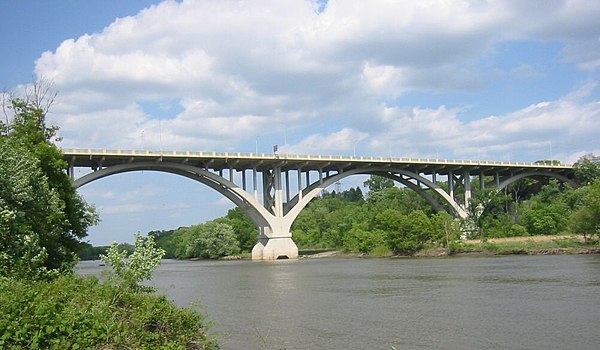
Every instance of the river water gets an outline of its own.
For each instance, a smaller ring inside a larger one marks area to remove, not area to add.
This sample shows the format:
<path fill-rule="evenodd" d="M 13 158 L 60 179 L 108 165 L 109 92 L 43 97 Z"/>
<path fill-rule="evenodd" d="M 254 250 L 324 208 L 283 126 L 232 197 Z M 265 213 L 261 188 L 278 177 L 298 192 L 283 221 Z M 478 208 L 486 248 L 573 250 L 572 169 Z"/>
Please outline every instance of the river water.
<path fill-rule="evenodd" d="M 345 258 L 307 259 L 269 262 L 237 261 L 181 261 L 165 260 L 154 273 L 153 284 L 180 306 L 199 304 L 215 325 L 211 331 L 225 334 L 220 343 L 223 349 L 513 349 L 599 349 L 600 342 L 600 256 L 560 255 L 556 256 L 523 256 L 383 259 Z M 99 274 L 98 262 L 84 262 L 79 265 L 80 274 Z"/>

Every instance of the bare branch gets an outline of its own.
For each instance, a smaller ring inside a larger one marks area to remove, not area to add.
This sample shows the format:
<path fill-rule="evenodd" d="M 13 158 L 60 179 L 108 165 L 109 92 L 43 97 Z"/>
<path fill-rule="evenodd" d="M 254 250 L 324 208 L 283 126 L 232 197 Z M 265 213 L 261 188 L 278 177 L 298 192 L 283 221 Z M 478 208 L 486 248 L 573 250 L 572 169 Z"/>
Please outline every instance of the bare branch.
<path fill-rule="evenodd" d="M 39 109 L 45 114 L 47 113 L 55 101 L 58 94 L 54 89 L 54 83 L 51 81 L 42 77 L 40 79 L 34 80 L 30 87 L 26 89 L 25 94 L 26 101 L 32 104 L 34 107 Z"/>
<path fill-rule="evenodd" d="M 4 126 L 7 128 L 11 127 L 10 126 L 11 113 L 9 113 L 9 109 L 11 109 L 11 102 L 13 98 L 14 93 L 10 92 L 5 89 L 3 89 L 0 101 L 0 106 L 2 110 L 4 117 L 6 125 Z"/>

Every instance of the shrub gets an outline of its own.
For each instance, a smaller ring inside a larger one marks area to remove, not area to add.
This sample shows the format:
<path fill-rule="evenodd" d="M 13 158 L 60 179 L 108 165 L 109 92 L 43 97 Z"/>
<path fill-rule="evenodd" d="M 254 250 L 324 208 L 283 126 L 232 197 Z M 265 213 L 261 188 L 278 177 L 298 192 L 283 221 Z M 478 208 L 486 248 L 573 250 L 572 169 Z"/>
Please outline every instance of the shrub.
<path fill-rule="evenodd" d="M 145 280 L 149 280 L 153 271 L 158 265 L 165 251 L 155 247 L 154 237 L 150 236 L 145 239 L 138 233 L 135 236 L 135 246 L 134 250 L 129 256 L 126 250 L 119 249 L 119 246 L 115 241 L 107 251 L 107 255 L 100 255 L 101 259 L 112 267 L 113 273 L 109 278 L 109 281 L 125 288 L 140 290 L 145 289 L 140 283 Z"/>
<path fill-rule="evenodd" d="M 179 308 L 162 296 L 140 292 L 105 283 L 101 285 L 95 277 L 80 278 L 71 275 L 60 277 L 53 281 L 21 281 L 9 278 L 0 278 L 0 312 L 2 316 L 0 320 L 0 348 L 21 349 L 143 349 L 217 349 L 217 344 L 206 336 L 207 326 L 204 316 L 192 310 Z"/>

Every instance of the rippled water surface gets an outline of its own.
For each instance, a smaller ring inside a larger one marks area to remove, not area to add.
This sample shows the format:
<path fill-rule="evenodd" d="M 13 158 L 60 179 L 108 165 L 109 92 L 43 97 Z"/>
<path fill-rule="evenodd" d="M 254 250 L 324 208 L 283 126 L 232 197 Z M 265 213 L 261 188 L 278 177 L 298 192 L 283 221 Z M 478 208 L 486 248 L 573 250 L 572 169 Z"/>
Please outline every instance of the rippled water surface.
<path fill-rule="evenodd" d="M 200 303 L 215 325 L 212 330 L 228 334 L 220 342 L 223 349 L 389 349 L 513 349 L 598 349 L 600 344 L 600 256 L 508 256 L 401 259 L 345 259 L 337 258 L 266 262 L 238 261 L 164 261 L 154 275 L 153 283 L 171 299 L 181 306 Z M 99 272 L 98 262 L 84 262 L 78 267 L 81 274 L 95 274 Z"/>

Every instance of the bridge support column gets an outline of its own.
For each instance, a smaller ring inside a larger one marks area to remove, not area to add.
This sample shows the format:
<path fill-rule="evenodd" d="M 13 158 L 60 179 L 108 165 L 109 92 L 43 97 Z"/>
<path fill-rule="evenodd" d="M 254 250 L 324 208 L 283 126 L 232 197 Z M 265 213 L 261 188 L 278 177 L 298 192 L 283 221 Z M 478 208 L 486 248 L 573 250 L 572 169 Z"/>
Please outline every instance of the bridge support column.
<path fill-rule="evenodd" d="M 289 203 L 289 175 L 287 171 L 283 175 L 280 167 L 273 167 L 271 170 L 263 172 L 263 195 L 265 208 L 270 212 L 265 218 L 266 222 L 264 225 L 258 225 L 259 231 L 258 240 L 252 250 L 252 260 L 261 260 L 294 259 L 298 259 L 298 249 L 292 238 L 290 231 L 291 223 L 288 223 L 284 215 L 283 190 L 283 182 L 285 179 L 286 193 L 286 198 Z"/>
<path fill-rule="evenodd" d="M 288 237 L 261 237 L 252 249 L 252 260 L 266 260 L 289 259 L 298 259 L 298 248 L 291 238 L 291 234 L 288 233 Z"/>

